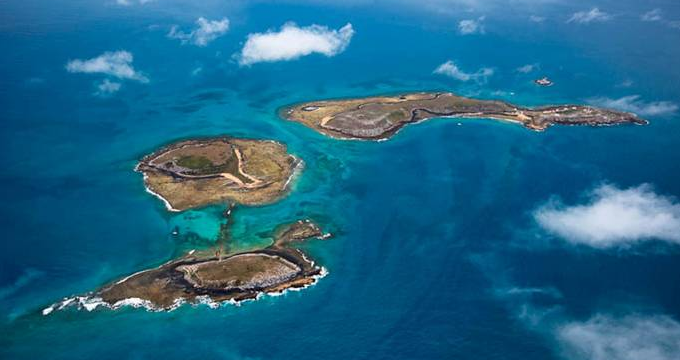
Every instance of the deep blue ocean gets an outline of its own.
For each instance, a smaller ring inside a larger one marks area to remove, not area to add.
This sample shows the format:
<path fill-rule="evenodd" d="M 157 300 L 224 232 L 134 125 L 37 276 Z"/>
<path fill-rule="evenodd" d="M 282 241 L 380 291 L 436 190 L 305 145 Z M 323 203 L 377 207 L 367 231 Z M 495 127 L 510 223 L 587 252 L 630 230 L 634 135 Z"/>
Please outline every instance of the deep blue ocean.
<path fill-rule="evenodd" d="M 572 245 L 546 233 L 534 222 L 532 211 L 554 197 L 570 204 L 582 203 L 584 194 L 605 182 L 625 189 L 646 183 L 668 198 L 680 197 L 680 116 L 674 111 L 646 116 L 649 126 L 589 127 L 553 127 L 539 134 L 513 124 L 480 119 L 468 120 L 436 119 L 405 128 L 387 142 L 338 141 L 277 117 L 279 107 L 306 100 L 436 90 L 527 105 L 578 103 L 637 95 L 640 103 L 680 104 L 680 31 L 671 21 L 680 19 L 680 5 L 675 1 L 532 2 L 460 1 L 409 2 L 351 1 L 340 4 L 325 1 L 249 2 L 130 1 L 126 7 L 111 1 L 5 1 L 0 2 L 0 326 L 0 359 L 558 359 L 568 355 L 554 335 L 554 324 L 585 321 L 596 315 L 659 314 L 680 321 L 680 252 L 677 244 L 654 240 L 632 248 L 597 249 Z M 234 247 L 245 249 L 266 245 L 276 224 L 309 217 L 336 235 L 331 241 L 308 241 L 302 247 L 330 272 L 314 286 L 301 291 L 218 308 L 186 305 L 168 313 L 135 308 L 83 310 L 72 308 L 43 316 L 40 310 L 66 297 L 86 293 L 122 276 L 166 262 L 180 252 L 216 240 L 223 205 L 173 214 L 143 188 L 142 175 L 132 170 L 140 157 L 170 142 L 191 136 L 225 135 L 281 141 L 306 164 L 288 196 L 272 205 L 235 208 L 233 222 Z M 319 24 L 335 30 L 350 22 L 355 33 L 346 49 L 333 57 L 313 54 L 294 60 L 240 66 L 235 59 L 248 34 L 277 28 L 291 20 L 301 26 Z M 66 62 L 124 49 L 134 55 L 133 67 L 147 76 L 150 82 L 122 81 L 122 89 L 109 96 L 93 95 L 101 75 L 66 72 Z M 199 17 L 230 19 L 229 31 L 202 48 L 167 37 L 171 25 L 190 30 Z M 461 81 L 432 72 L 448 59 L 470 74 L 483 67 L 495 70 L 485 81 Z M 607 21 L 579 24 L 568 22 L 570 14 L 596 6 L 612 15 Z M 484 23 L 484 32 L 461 36 L 457 22 L 470 18 Z M 641 21 L 639 15 L 658 7 L 667 21 Z M 551 87 L 537 87 L 532 80 L 545 74 L 556 83 Z M 198 243 L 170 235 L 176 226 Z M 538 69 L 526 75 L 515 69 L 535 63 Z M 527 20 L 534 13 L 544 21 Z"/>

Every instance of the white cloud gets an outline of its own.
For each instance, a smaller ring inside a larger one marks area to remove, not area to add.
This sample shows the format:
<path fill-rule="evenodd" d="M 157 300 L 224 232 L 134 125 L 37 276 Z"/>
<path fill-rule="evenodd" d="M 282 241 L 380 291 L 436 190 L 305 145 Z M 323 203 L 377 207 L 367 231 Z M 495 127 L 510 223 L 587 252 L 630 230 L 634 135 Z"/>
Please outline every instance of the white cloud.
<path fill-rule="evenodd" d="M 134 4 L 135 2 L 135 1 L 127 0 L 116 0 L 116 2 L 118 5 L 125 6 L 130 6 Z M 140 4 L 141 5 L 145 5 L 143 4 L 149 3 L 156 0 L 137 0 L 136 2 Z"/>
<path fill-rule="evenodd" d="M 102 82 L 97 85 L 97 90 L 94 95 L 105 96 L 106 96 L 114 93 L 120 90 L 121 86 L 121 83 L 117 82 L 113 82 L 108 79 L 104 79 Z"/>
<path fill-rule="evenodd" d="M 84 73 L 103 74 L 115 77 L 121 79 L 135 80 L 144 83 L 149 82 L 148 78 L 141 73 L 136 71 L 132 66 L 133 56 L 130 52 L 124 51 L 116 51 L 114 52 L 106 52 L 95 58 L 84 60 L 77 59 L 69 61 L 66 66 L 67 71 L 74 73 Z"/>
<path fill-rule="evenodd" d="M 494 75 L 494 70 L 491 68 L 481 68 L 477 71 L 473 73 L 469 73 L 462 71 L 453 61 L 449 60 L 442 64 L 435 69 L 433 73 L 444 75 L 462 81 L 468 81 L 473 80 L 477 82 L 486 82 L 490 76 Z"/>
<path fill-rule="evenodd" d="M 196 22 L 197 26 L 195 29 L 187 33 L 179 31 L 177 26 L 173 26 L 168 34 L 168 37 L 181 40 L 182 44 L 189 43 L 203 47 L 208 45 L 208 43 L 225 34 L 229 28 L 229 21 L 226 17 L 219 20 L 208 20 L 202 17 L 199 17 Z"/>
<path fill-rule="evenodd" d="M 570 359 L 579 360 L 675 360 L 680 359 L 680 324 L 670 317 L 661 315 L 644 316 L 638 315 L 630 315 L 618 318 L 604 315 L 597 315 L 586 321 L 582 322 L 575 321 L 567 323 L 557 328 L 556 335 L 565 356 Z"/>
<path fill-rule="evenodd" d="M 293 23 L 285 23 L 278 32 L 271 30 L 264 33 L 250 33 L 242 50 L 237 57 L 241 65 L 249 65 L 260 62 L 288 61 L 315 53 L 323 54 L 328 57 L 334 56 L 344 51 L 349 44 L 354 34 L 353 28 L 349 23 L 336 31 L 325 26 L 315 25 L 300 27 Z"/>
<path fill-rule="evenodd" d="M 524 297 L 538 295 L 542 295 L 554 298 L 562 298 L 563 296 L 559 290 L 553 287 L 512 287 L 510 288 L 497 289 L 495 292 L 498 296 L 517 296 Z"/>
<path fill-rule="evenodd" d="M 533 11 L 540 11 L 547 7 L 564 3 L 564 0 L 430 0 L 426 1 L 410 0 L 344 0 L 342 4 L 350 3 L 355 4 L 360 3 L 373 5 L 378 4 L 393 6 L 396 4 L 406 8 L 410 11 L 425 11 L 446 16 L 458 16 L 462 13 L 482 13 L 499 12 L 506 16 L 516 15 L 520 16 L 525 13 L 529 8 Z"/>
<path fill-rule="evenodd" d="M 545 21 L 547 19 L 544 17 L 535 15 L 531 15 L 529 18 L 530 21 L 537 23 L 541 23 Z"/>
<path fill-rule="evenodd" d="M 458 27 L 459 33 L 463 35 L 476 34 L 481 34 L 485 33 L 485 28 L 483 24 L 485 17 L 483 16 L 476 19 L 470 19 L 462 20 L 458 23 Z"/>
<path fill-rule="evenodd" d="M 567 22 L 568 23 L 574 22 L 578 23 L 583 24 L 594 22 L 602 22 L 607 21 L 611 19 L 611 15 L 607 13 L 602 11 L 595 7 L 588 11 L 582 11 L 574 13 L 571 17 Z"/>
<path fill-rule="evenodd" d="M 676 20 L 675 21 L 669 20 L 664 19 L 662 10 L 658 8 L 655 8 L 641 15 L 640 18 L 642 21 L 649 22 L 656 22 L 661 23 L 671 28 L 680 29 L 680 21 Z"/>
<path fill-rule="evenodd" d="M 662 17 L 661 10 L 657 8 L 647 12 L 641 16 L 641 20 L 644 21 L 654 22 L 655 21 L 662 21 Z"/>
<path fill-rule="evenodd" d="M 583 205 L 565 206 L 559 201 L 553 200 L 536 210 L 533 215 L 538 224 L 548 231 L 557 235 L 574 244 L 581 244 L 597 248 L 608 248 L 618 246 L 628 246 L 642 241 L 655 239 L 680 244 L 680 205 L 673 198 L 657 195 L 649 185 L 645 184 L 637 187 L 626 189 L 620 189 L 611 185 L 603 185 L 596 188 L 589 196 L 589 202 Z"/>
<path fill-rule="evenodd" d="M 626 79 L 616 85 L 617 87 L 628 88 L 632 86 L 633 86 L 634 82 L 633 81 L 629 79 Z"/>
<path fill-rule="evenodd" d="M 672 102 L 666 101 L 645 102 L 641 100 L 639 95 L 631 95 L 615 99 L 603 97 L 590 99 L 589 102 L 599 106 L 633 113 L 644 116 L 660 116 L 673 114 L 679 109 L 678 105 Z"/>
<path fill-rule="evenodd" d="M 539 64 L 535 63 L 533 64 L 527 64 L 517 68 L 516 71 L 520 73 L 527 74 L 532 72 L 538 69 L 539 68 Z"/>

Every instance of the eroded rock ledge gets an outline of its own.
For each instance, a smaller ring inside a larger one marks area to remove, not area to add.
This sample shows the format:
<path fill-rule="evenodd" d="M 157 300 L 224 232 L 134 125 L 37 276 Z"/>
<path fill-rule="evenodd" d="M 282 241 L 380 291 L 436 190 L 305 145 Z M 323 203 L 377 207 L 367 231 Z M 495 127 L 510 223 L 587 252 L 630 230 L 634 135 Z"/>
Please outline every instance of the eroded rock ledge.
<path fill-rule="evenodd" d="M 135 169 L 143 173 L 145 185 L 148 191 L 163 200 L 169 210 L 178 211 L 207 205 L 215 203 L 232 202 L 239 204 L 256 205 L 273 202 L 284 195 L 290 181 L 301 161 L 287 153 L 285 145 L 272 141 L 240 139 L 221 137 L 183 141 L 169 145 L 143 158 Z"/>
<path fill-rule="evenodd" d="M 529 108 L 517 106 L 502 101 L 470 99 L 450 93 L 411 93 L 397 96 L 382 96 L 362 98 L 315 101 L 298 104 L 282 109 L 281 116 L 289 120 L 299 122 L 321 133 L 336 138 L 378 140 L 389 138 L 405 125 L 437 117 L 486 118 L 515 122 L 533 130 L 542 131 L 555 124 L 601 126 L 629 123 L 642 125 L 648 122 L 633 114 L 611 110 L 579 105 L 563 105 Z"/>

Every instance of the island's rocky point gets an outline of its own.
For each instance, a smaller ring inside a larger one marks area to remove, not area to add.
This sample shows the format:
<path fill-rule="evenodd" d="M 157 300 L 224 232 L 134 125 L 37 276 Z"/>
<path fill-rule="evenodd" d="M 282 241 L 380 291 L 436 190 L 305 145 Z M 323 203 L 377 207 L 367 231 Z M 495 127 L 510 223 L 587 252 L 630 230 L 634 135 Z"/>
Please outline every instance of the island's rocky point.
<path fill-rule="evenodd" d="M 513 105 L 502 101 L 473 99 L 459 96 L 451 93 L 430 93 L 422 92 L 391 96 L 383 96 L 306 102 L 281 109 L 281 116 L 289 120 L 299 122 L 319 132 L 332 137 L 344 139 L 356 139 L 379 140 L 389 138 L 405 125 L 433 118 L 444 117 L 471 118 L 486 118 L 516 122 L 532 130 L 541 131 L 555 124 L 566 125 L 582 125 L 599 126 L 629 123 L 642 125 L 648 122 L 632 114 L 618 111 L 578 105 L 561 105 L 530 108 Z"/>

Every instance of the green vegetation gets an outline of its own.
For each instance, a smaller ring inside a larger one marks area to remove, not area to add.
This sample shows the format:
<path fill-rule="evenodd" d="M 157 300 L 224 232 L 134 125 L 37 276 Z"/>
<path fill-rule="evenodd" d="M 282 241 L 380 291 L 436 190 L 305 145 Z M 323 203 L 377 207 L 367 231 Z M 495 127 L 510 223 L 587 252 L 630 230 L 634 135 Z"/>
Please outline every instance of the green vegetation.
<path fill-rule="evenodd" d="M 211 160 L 204 156 L 190 155 L 186 155 L 181 157 L 176 161 L 176 165 L 189 169 L 195 175 L 208 175 L 222 173 L 230 173 L 236 176 L 243 181 L 248 180 L 243 178 L 238 170 L 238 162 L 235 157 L 229 158 L 226 163 L 220 164 L 214 164 Z"/>
<path fill-rule="evenodd" d="M 212 168 L 213 164 L 207 157 L 201 156 L 187 155 L 189 156 L 183 156 L 175 163 L 179 166 L 193 170 L 203 170 L 207 168 Z"/>

